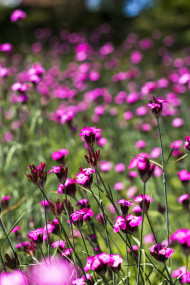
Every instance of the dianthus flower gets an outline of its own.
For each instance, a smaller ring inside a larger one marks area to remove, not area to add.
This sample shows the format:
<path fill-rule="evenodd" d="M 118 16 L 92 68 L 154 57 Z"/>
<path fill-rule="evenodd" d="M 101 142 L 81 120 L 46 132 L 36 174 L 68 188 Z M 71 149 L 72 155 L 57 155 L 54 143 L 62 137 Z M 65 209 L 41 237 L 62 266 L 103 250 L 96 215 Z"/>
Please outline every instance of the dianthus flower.
<path fill-rule="evenodd" d="M 170 277 L 175 278 L 181 276 L 187 272 L 187 270 L 188 270 L 186 266 L 182 266 L 184 267 L 180 267 L 172 272 L 172 276 Z"/>
<path fill-rule="evenodd" d="M 41 161 L 40 166 L 30 165 L 28 167 L 31 173 L 32 174 L 25 174 L 29 181 L 31 182 L 40 188 L 42 188 L 43 189 L 45 185 L 47 177 L 47 173 L 45 169 L 46 163 L 42 163 Z"/>
<path fill-rule="evenodd" d="M 36 243 L 42 243 L 43 241 L 44 228 L 38 228 L 40 229 L 33 230 L 28 234 L 28 238 L 29 238 L 35 242 Z"/>
<path fill-rule="evenodd" d="M 190 150 L 190 136 L 186 136 L 188 137 L 185 137 L 185 140 L 184 149 Z"/>
<path fill-rule="evenodd" d="M 0 284 L 3 285 L 29 285 L 29 281 L 27 279 L 26 275 L 21 271 L 15 270 L 11 272 L 6 272 L 0 273 Z"/>
<path fill-rule="evenodd" d="M 153 200 L 151 196 L 150 195 L 146 195 L 144 196 L 143 194 L 139 194 L 141 195 L 135 197 L 134 200 L 134 202 L 138 203 L 143 211 L 143 205 L 144 203 L 144 208 L 145 214 L 147 214 L 149 209 L 150 203 L 151 202 L 153 202 Z"/>
<path fill-rule="evenodd" d="M 66 167 L 63 167 L 63 165 L 58 165 L 60 166 L 53 166 L 51 170 L 50 170 L 48 174 L 51 174 L 49 173 L 54 172 L 56 175 L 59 181 L 64 185 L 67 179 L 67 174 L 68 170 L 66 165 Z"/>
<path fill-rule="evenodd" d="M 181 182 L 184 186 L 187 186 L 189 182 L 190 178 L 190 173 L 186 170 L 182 170 L 178 172 L 178 175 Z"/>
<path fill-rule="evenodd" d="M 60 248 L 58 249 L 63 250 L 64 246 L 65 248 L 66 241 L 60 240 L 56 241 L 51 244 L 54 248 Z"/>
<path fill-rule="evenodd" d="M 32 256 L 34 255 L 35 251 L 35 246 L 33 240 L 30 242 L 28 241 L 24 242 L 26 241 L 16 244 L 15 248 L 16 247 L 17 249 L 21 249 L 25 252 Z"/>
<path fill-rule="evenodd" d="M 57 151 L 52 153 L 51 155 L 53 160 L 55 160 L 59 163 L 64 165 L 65 161 L 66 154 L 67 156 L 69 152 L 67 149 L 61 149 Z"/>
<path fill-rule="evenodd" d="M 17 22 L 18 20 L 22 20 L 26 18 L 26 13 L 23 11 L 18 9 L 14 11 L 13 12 L 11 15 L 11 22 Z"/>
<path fill-rule="evenodd" d="M 136 217 L 130 214 L 126 217 L 119 216 L 116 218 L 116 222 L 114 226 L 114 231 L 116 234 L 120 230 L 125 233 L 128 234 L 133 234 L 134 232 L 141 223 L 142 221 L 142 217 Z"/>
<path fill-rule="evenodd" d="M 126 199 L 120 199 L 118 202 L 119 206 L 120 204 L 120 209 L 123 216 L 126 216 L 128 213 L 129 207 L 134 205 L 133 202 L 125 200 Z"/>
<path fill-rule="evenodd" d="M 80 168 L 81 173 L 76 174 L 76 183 L 82 184 L 84 187 L 89 188 L 90 188 L 93 181 L 93 175 L 91 174 L 95 173 L 95 170 L 91 168 L 86 168 L 84 169 Z"/>
<path fill-rule="evenodd" d="M 189 212 L 190 210 L 189 206 L 190 204 L 190 199 L 189 194 L 185 194 L 181 195 L 178 199 L 178 202 L 183 204 L 184 208 L 188 210 Z"/>
<path fill-rule="evenodd" d="M 84 268 L 85 271 L 93 270 L 97 273 L 102 276 L 105 275 L 106 272 L 108 267 L 109 267 L 116 272 L 118 272 L 119 271 L 121 267 L 121 262 L 122 264 L 123 260 L 118 254 L 112 255 L 105 253 L 100 253 L 99 255 L 87 257 L 87 262 Z"/>
<path fill-rule="evenodd" d="M 51 262 L 43 262 L 29 268 L 29 272 L 28 274 L 31 281 L 31 285 L 35 285 L 36 283 L 42 285 L 65 285 L 72 284 L 72 281 L 76 279 L 78 276 L 76 267 L 69 262 L 65 259 L 63 259 L 53 258 Z"/>
<path fill-rule="evenodd" d="M 164 102 L 168 102 L 168 101 L 161 98 L 155 98 L 153 95 L 153 101 L 151 100 L 149 100 L 149 102 L 146 106 L 150 107 L 150 108 L 152 112 L 158 120 L 158 118 L 159 118 L 162 111 L 162 103 Z"/>
<path fill-rule="evenodd" d="M 171 242 L 176 241 L 178 241 L 180 243 L 185 254 L 190 254 L 190 230 L 188 229 L 179 229 L 173 233 L 170 238 Z"/>
<path fill-rule="evenodd" d="M 86 276 L 87 277 L 83 276 L 82 277 L 77 279 L 73 281 L 72 280 L 72 285 L 86 285 L 86 282 L 85 282 L 87 278 L 89 284 L 92 285 L 90 284 L 94 284 L 94 282 L 91 275 L 87 273 L 86 272 Z"/>
<path fill-rule="evenodd" d="M 94 151 L 89 150 L 88 153 L 89 151 L 89 156 L 85 155 L 84 155 L 88 163 L 92 168 L 96 168 L 98 160 L 99 160 L 100 156 L 100 150 L 94 152 Z"/>
<path fill-rule="evenodd" d="M 76 205 L 77 207 L 86 208 L 90 208 L 90 202 L 89 204 L 88 199 L 84 198 L 84 199 L 79 200 Z"/>
<path fill-rule="evenodd" d="M 171 248 L 168 248 L 168 246 L 161 244 L 158 244 L 151 246 L 149 249 L 152 256 L 157 260 L 161 262 L 163 262 L 167 261 L 167 259 L 171 257 L 171 256 L 174 252 L 175 251 Z"/>
<path fill-rule="evenodd" d="M 83 220 L 84 222 L 88 217 L 92 217 L 94 213 L 93 212 L 92 210 L 87 208 L 82 208 L 84 209 L 80 209 L 72 213 L 70 216 L 72 220 L 72 222 L 75 226 L 80 228 L 83 224 Z"/>
<path fill-rule="evenodd" d="M 145 183 L 149 180 L 152 175 L 154 171 L 156 166 L 155 164 L 151 164 L 148 158 L 143 157 L 139 157 L 137 164 L 138 171 L 140 176 L 141 180 Z"/>
<path fill-rule="evenodd" d="M 75 179 L 67 178 L 65 183 L 64 185 L 62 184 L 59 185 L 58 190 L 57 192 L 61 195 L 62 193 L 66 193 L 68 195 L 72 197 L 75 197 L 76 189 Z"/>
<path fill-rule="evenodd" d="M 85 126 L 84 129 L 81 129 L 80 136 L 83 136 L 87 144 L 90 149 L 93 149 L 95 142 L 96 135 L 99 133 L 101 133 L 101 129 L 99 129 L 95 127 L 89 127 Z"/>
<path fill-rule="evenodd" d="M 8 196 L 4 196 L 1 200 L 1 202 L 0 202 L 3 208 L 6 209 L 9 207 L 9 203 L 12 198 L 11 196 L 7 195 Z"/>

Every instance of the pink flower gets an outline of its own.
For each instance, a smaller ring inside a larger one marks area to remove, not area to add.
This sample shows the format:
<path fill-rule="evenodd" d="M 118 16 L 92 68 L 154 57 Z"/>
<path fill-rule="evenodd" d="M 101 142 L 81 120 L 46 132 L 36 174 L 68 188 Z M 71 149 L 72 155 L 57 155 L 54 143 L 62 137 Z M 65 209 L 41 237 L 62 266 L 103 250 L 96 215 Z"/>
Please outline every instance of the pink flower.
<path fill-rule="evenodd" d="M 108 161 L 100 161 L 99 166 L 101 170 L 101 171 L 105 172 L 109 172 L 110 171 L 112 167 L 112 163 Z"/>
<path fill-rule="evenodd" d="M 131 55 L 131 61 L 136 64 L 137 63 L 138 63 L 142 60 L 142 56 L 141 52 L 137 51 L 133 51 Z"/>
<path fill-rule="evenodd" d="M 118 202 L 119 206 L 120 204 L 120 209 L 123 216 L 126 216 L 128 213 L 129 207 L 134 205 L 133 202 L 125 200 L 126 199 L 120 199 Z"/>
<path fill-rule="evenodd" d="M 178 202 L 181 203 L 182 203 L 186 200 L 189 200 L 189 194 L 185 194 L 181 195 L 178 199 Z"/>
<path fill-rule="evenodd" d="M 137 164 L 138 171 L 140 176 L 141 180 L 145 183 L 149 180 L 153 173 L 155 169 L 156 165 L 154 164 L 150 164 L 150 162 L 148 158 L 140 157 L 139 158 Z"/>
<path fill-rule="evenodd" d="M 175 127 L 181 127 L 182 126 L 184 121 L 182 120 L 184 119 L 179 118 L 175 118 L 172 122 L 172 126 Z"/>
<path fill-rule="evenodd" d="M 83 136 L 89 148 L 93 148 L 95 142 L 96 136 L 97 134 L 101 133 L 102 130 L 95 127 L 91 127 L 85 126 L 84 129 L 81 129 L 80 136 Z"/>
<path fill-rule="evenodd" d="M 125 164 L 123 163 L 119 163 L 115 165 L 114 170 L 117 172 L 121 172 L 125 171 Z"/>
<path fill-rule="evenodd" d="M 159 118 L 162 111 L 162 103 L 164 102 L 168 102 L 168 101 L 161 98 L 155 98 L 153 95 L 153 101 L 151 100 L 149 100 L 149 102 L 146 106 L 150 107 L 150 108 L 157 119 Z"/>
<path fill-rule="evenodd" d="M 136 186 L 132 186 L 128 188 L 127 193 L 127 197 L 130 199 L 132 199 L 137 192 L 137 187 Z"/>
<path fill-rule="evenodd" d="M 161 149 L 158 147 L 156 147 L 152 149 L 150 154 L 152 158 L 158 158 L 159 157 L 161 153 Z"/>
<path fill-rule="evenodd" d="M 75 181 L 76 183 L 75 179 L 67 178 L 65 183 L 63 187 L 63 184 L 60 184 L 58 188 L 58 194 L 66 193 L 68 195 L 72 197 L 75 197 L 76 189 L 76 185 Z"/>
<path fill-rule="evenodd" d="M 141 223 L 142 221 L 142 217 L 136 217 L 130 214 L 126 217 L 119 216 L 116 218 L 116 222 L 114 226 L 114 232 L 116 233 L 120 230 L 127 234 L 133 234 L 133 233 Z"/>
<path fill-rule="evenodd" d="M 36 265 L 32 267 L 30 267 L 29 271 L 29 275 L 31 283 L 31 285 L 35 285 L 37 283 L 36 282 L 41 285 L 60 285 L 58 284 L 66 285 L 71 284 L 72 281 L 78 277 L 77 270 L 75 266 L 71 263 L 64 259 L 52 258 L 54 259 L 50 262 L 43 262 Z"/>
<path fill-rule="evenodd" d="M 114 189 L 118 191 L 122 191 L 123 190 L 125 186 L 124 183 L 120 182 L 116 182 L 118 183 L 115 183 L 113 187 L 114 187 Z"/>
<path fill-rule="evenodd" d="M 68 155 L 69 151 L 65 149 L 61 149 L 57 151 L 52 153 L 51 155 L 53 160 L 56 160 L 61 163 L 62 162 L 64 162 L 64 156 Z"/>
<path fill-rule="evenodd" d="M 186 149 L 190 150 L 190 137 L 188 136 L 186 137 L 185 138 L 185 142 L 184 149 Z"/>
<path fill-rule="evenodd" d="M 137 141 L 135 145 L 136 145 L 136 147 L 140 149 L 141 148 L 142 148 L 146 147 L 147 143 L 143 140 L 138 140 L 140 141 Z"/>
<path fill-rule="evenodd" d="M 150 202 L 153 202 L 153 200 L 150 195 L 147 195 L 143 196 L 143 194 L 139 194 L 141 195 L 135 197 L 134 200 L 134 202 L 139 203 L 140 206 L 142 210 L 143 208 L 143 203 L 144 205 L 144 209 L 145 213 L 148 213 L 149 208 L 150 204 Z"/>
<path fill-rule="evenodd" d="M 182 266 L 184 267 L 180 267 L 172 272 L 172 278 L 179 277 L 181 275 L 185 274 L 187 270 L 186 266 Z"/>
<path fill-rule="evenodd" d="M 26 13 L 23 11 L 18 9 L 14 11 L 13 12 L 11 15 L 11 22 L 17 22 L 19 20 L 25 19 L 26 17 Z"/>
<path fill-rule="evenodd" d="M 146 244 L 150 244 L 154 242 L 155 242 L 154 235 L 151 233 L 145 236 L 144 237 L 144 241 Z"/>
<path fill-rule="evenodd" d="M 174 252 L 175 251 L 171 248 L 169 248 L 165 245 L 161 244 L 158 244 L 151 246 L 149 249 L 152 256 L 157 260 L 161 262 L 165 262 L 168 258 L 170 258 Z"/>
<path fill-rule="evenodd" d="M 51 244 L 54 248 L 58 248 L 57 247 L 61 249 L 63 249 L 65 247 L 66 241 L 60 240 L 58 241 L 56 241 Z"/>
<path fill-rule="evenodd" d="M 46 163 L 42 163 L 41 161 L 40 166 L 30 165 L 28 167 L 30 171 L 30 174 L 25 174 L 29 181 L 36 185 L 37 186 L 43 189 L 46 182 L 47 177 L 47 173 L 45 169 L 46 165 Z"/>
<path fill-rule="evenodd" d="M 3 285 L 29 285 L 29 282 L 24 272 L 16 270 L 15 270 L 11 272 L 6 272 L 0 273 L 0 284 Z"/>
<path fill-rule="evenodd" d="M 56 175 L 59 181 L 64 185 L 67 179 L 67 174 L 68 170 L 67 167 L 64 167 L 61 165 L 57 166 L 53 166 L 51 170 L 50 170 L 48 174 L 51 174 L 49 173 L 54 172 Z"/>
<path fill-rule="evenodd" d="M 182 170 L 178 172 L 178 175 L 180 180 L 184 186 L 187 186 L 189 182 L 190 178 L 190 173 L 186 170 Z"/>

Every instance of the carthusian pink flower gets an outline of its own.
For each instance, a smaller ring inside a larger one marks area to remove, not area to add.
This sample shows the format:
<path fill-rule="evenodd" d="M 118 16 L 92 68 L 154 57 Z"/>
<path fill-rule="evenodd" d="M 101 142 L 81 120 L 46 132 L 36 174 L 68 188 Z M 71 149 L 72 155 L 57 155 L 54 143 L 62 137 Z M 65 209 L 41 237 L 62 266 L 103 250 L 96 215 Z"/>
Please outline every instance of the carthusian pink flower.
<path fill-rule="evenodd" d="M 14 11 L 13 12 L 11 15 L 11 22 L 17 22 L 19 20 L 25 19 L 26 17 L 26 13 L 23 11 L 18 9 Z"/>
<path fill-rule="evenodd" d="M 133 202 L 125 200 L 126 199 L 120 199 L 118 202 L 119 206 L 120 204 L 120 209 L 123 216 L 126 216 L 128 213 L 129 207 L 134 205 Z"/>
<path fill-rule="evenodd" d="M 143 203 L 144 205 L 144 210 L 147 215 L 149 209 L 150 203 L 150 202 L 154 201 L 153 200 L 150 195 L 146 195 L 144 196 L 143 194 L 139 194 L 141 195 L 135 197 L 134 200 L 134 202 L 138 203 L 140 206 L 142 210 L 143 208 Z"/>
<path fill-rule="evenodd" d="M 3 285 L 29 285 L 29 281 L 26 276 L 24 272 L 16 270 L 15 270 L 11 272 L 4 272 L 0 273 L 0 284 Z"/>
<path fill-rule="evenodd" d="M 136 217 L 130 214 L 125 218 L 126 217 L 119 216 L 116 218 L 116 222 L 114 226 L 114 231 L 116 234 L 120 230 L 125 233 L 128 234 L 133 234 L 136 229 L 137 231 L 138 225 L 139 227 L 142 222 L 142 217 Z"/>
<path fill-rule="evenodd" d="M 68 171 L 67 167 L 63 167 L 63 165 L 58 165 L 60 166 L 53 166 L 51 170 L 50 170 L 48 174 L 51 174 L 49 173 L 53 172 L 55 173 L 57 177 L 61 184 L 62 183 L 64 185 L 66 181 L 67 177 L 67 171 Z"/>
<path fill-rule="evenodd" d="M 170 238 L 172 242 L 174 241 L 178 241 L 180 243 L 183 250 L 186 255 L 189 255 L 190 253 L 190 230 L 185 228 L 183 229 L 179 229 L 174 232 L 171 236 Z"/>
<path fill-rule="evenodd" d="M 168 102 L 168 101 L 161 98 L 155 98 L 153 95 L 153 101 L 151 100 L 149 100 L 149 102 L 146 106 L 150 107 L 150 108 L 152 112 L 158 120 L 159 116 L 160 117 L 162 110 L 162 103 L 164 102 Z"/>
<path fill-rule="evenodd" d="M 148 158 L 140 157 L 139 158 L 137 164 L 138 171 L 141 179 L 144 183 L 146 183 L 152 175 L 154 171 L 156 166 L 155 164 L 151 164 Z"/>
<path fill-rule="evenodd" d="M 101 133 L 101 129 L 99 129 L 95 127 L 89 127 L 85 126 L 84 129 L 81 129 L 80 136 L 83 136 L 89 148 L 92 149 L 94 146 L 95 141 L 96 137 L 97 134 L 100 133 Z"/>
<path fill-rule="evenodd" d="M 30 165 L 28 167 L 30 171 L 30 174 L 25 174 L 29 181 L 31 182 L 40 188 L 44 188 L 46 181 L 47 177 L 47 173 L 45 169 L 46 163 L 42 163 L 41 161 L 40 166 Z"/>
<path fill-rule="evenodd" d="M 188 137 L 185 137 L 185 142 L 184 149 L 190 150 L 190 136 L 186 136 Z"/>
<path fill-rule="evenodd" d="M 28 275 L 29 275 L 30 279 L 30 284 L 33 285 L 38 285 L 36 284 L 45 285 L 67 285 L 72 284 L 72 281 L 76 279 L 78 276 L 76 267 L 65 259 L 63 259 L 53 258 L 51 262 L 43 262 L 36 265 L 30 267 Z"/>
<path fill-rule="evenodd" d="M 56 160 L 58 163 L 63 164 L 64 164 L 65 160 L 65 156 L 68 155 L 69 151 L 66 149 L 61 149 L 57 151 L 52 153 L 52 155 L 51 155 L 53 160 Z"/>
<path fill-rule="evenodd" d="M 115 165 L 114 170 L 117 172 L 121 172 L 125 171 L 125 167 L 126 168 L 124 163 L 119 163 Z"/>
<path fill-rule="evenodd" d="M 178 175 L 181 182 L 185 187 L 188 185 L 190 178 L 190 173 L 186 170 L 182 170 L 178 172 Z"/>
<path fill-rule="evenodd" d="M 178 202 L 183 204 L 184 208 L 188 210 L 189 212 L 190 210 L 190 206 L 189 208 L 190 203 L 190 199 L 189 194 L 185 194 L 181 195 L 178 199 Z"/>
<path fill-rule="evenodd" d="M 151 246 L 149 249 L 152 256 L 157 260 L 161 262 L 163 262 L 167 261 L 167 259 L 171 257 L 174 252 L 174 250 L 173 249 L 168 247 L 168 246 L 161 244 L 158 244 Z"/>

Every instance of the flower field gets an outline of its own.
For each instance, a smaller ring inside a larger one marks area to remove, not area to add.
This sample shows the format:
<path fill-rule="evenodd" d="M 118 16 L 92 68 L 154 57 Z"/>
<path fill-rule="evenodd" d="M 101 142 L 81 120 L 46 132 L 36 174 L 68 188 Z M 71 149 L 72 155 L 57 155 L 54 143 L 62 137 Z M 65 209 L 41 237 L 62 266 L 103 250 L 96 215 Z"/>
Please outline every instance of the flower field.
<path fill-rule="evenodd" d="M 190 130 L 189 126 L 190 100 L 189 94 L 190 84 L 190 48 L 185 46 L 181 51 L 174 47 L 177 40 L 174 35 L 165 35 L 159 30 L 155 30 L 146 38 L 134 33 L 127 34 L 125 40 L 117 47 L 111 40 L 111 27 L 107 24 L 101 25 L 88 34 L 84 32 L 77 33 L 62 29 L 58 37 L 48 28 L 37 28 L 34 32 L 35 41 L 30 45 L 26 42 L 24 23 L 27 13 L 16 9 L 10 16 L 11 23 L 18 26 L 19 48 L 9 43 L 0 43 L 0 123 L 1 129 L 0 168 L 1 177 L 0 216 L 0 285 L 47 285 L 138 284 L 190 284 L 190 191 L 189 187 L 190 173 Z"/>

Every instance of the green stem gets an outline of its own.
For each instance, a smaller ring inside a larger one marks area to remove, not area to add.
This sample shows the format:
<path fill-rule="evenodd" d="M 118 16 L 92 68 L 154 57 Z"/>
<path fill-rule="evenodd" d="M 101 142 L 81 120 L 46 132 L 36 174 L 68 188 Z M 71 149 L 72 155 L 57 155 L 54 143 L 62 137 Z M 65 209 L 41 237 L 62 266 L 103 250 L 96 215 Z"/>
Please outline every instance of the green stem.
<path fill-rule="evenodd" d="M 147 218 L 148 221 L 153 235 L 155 240 L 156 244 L 158 243 L 156 237 L 151 223 L 150 220 L 148 213 L 146 214 Z"/>
<path fill-rule="evenodd" d="M 40 189 L 43 195 L 43 199 L 44 209 L 44 215 L 45 221 L 46 233 L 47 237 L 46 241 L 48 252 L 48 256 L 50 260 L 50 253 L 49 238 L 48 234 L 47 221 L 46 210 L 45 203 L 45 199 L 44 190 L 41 186 Z"/>
<path fill-rule="evenodd" d="M 157 119 L 158 130 L 160 142 L 161 153 L 162 159 L 162 163 L 163 181 L 164 189 L 165 203 L 166 213 L 166 217 L 167 233 L 167 237 L 168 247 L 169 245 L 169 225 L 168 208 L 167 196 L 166 183 L 165 173 L 164 158 L 162 142 L 162 138 L 160 128 L 159 119 Z M 169 262 L 170 264 L 170 259 Z"/>
<path fill-rule="evenodd" d="M 139 253 L 138 262 L 138 268 L 137 281 L 137 285 L 139 285 L 140 268 L 141 258 L 141 250 L 143 246 L 143 226 L 144 222 L 145 206 L 145 195 L 146 187 L 146 183 L 144 183 L 143 192 L 143 196 L 142 211 L 142 221 L 141 228 L 140 243 Z"/>

